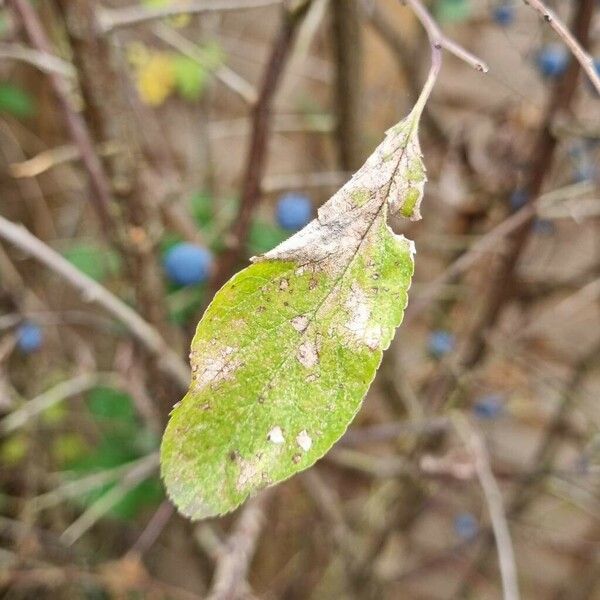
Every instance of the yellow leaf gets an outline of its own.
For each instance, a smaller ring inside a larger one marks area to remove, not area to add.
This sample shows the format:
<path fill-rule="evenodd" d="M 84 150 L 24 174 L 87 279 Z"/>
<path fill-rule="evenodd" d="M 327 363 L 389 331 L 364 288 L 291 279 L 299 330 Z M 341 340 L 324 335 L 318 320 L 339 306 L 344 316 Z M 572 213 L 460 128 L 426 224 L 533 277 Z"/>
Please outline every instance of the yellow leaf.
<path fill-rule="evenodd" d="M 137 78 L 137 84 L 138 92 L 143 102 L 152 106 L 159 106 L 164 102 L 173 90 L 175 83 L 175 73 L 172 58 L 169 54 L 163 53 L 153 53 L 145 64 L 138 69 Z"/>

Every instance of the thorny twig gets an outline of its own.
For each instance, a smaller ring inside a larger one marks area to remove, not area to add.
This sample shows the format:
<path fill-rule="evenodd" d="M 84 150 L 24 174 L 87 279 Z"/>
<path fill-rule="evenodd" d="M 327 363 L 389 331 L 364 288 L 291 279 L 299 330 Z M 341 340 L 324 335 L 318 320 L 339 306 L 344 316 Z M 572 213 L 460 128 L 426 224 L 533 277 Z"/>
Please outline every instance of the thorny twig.
<path fill-rule="evenodd" d="M 598 93 L 600 94 L 600 76 L 596 70 L 593 59 L 585 50 L 577 39 L 570 33 L 568 29 L 551 9 L 550 9 L 540 0 L 523 0 L 525 4 L 529 6 L 539 14 L 552 28 L 568 47 L 588 76 Z"/>
<path fill-rule="evenodd" d="M 81 292 L 84 299 L 101 306 L 125 325 L 144 346 L 157 360 L 158 367 L 166 373 L 183 389 L 187 389 L 191 374 L 186 364 L 166 343 L 158 331 L 146 321 L 133 309 L 101 285 L 80 271 L 62 256 L 33 235 L 24 227 L 16 224 L 0 216 L 0 236 L 40 262 Z"/>

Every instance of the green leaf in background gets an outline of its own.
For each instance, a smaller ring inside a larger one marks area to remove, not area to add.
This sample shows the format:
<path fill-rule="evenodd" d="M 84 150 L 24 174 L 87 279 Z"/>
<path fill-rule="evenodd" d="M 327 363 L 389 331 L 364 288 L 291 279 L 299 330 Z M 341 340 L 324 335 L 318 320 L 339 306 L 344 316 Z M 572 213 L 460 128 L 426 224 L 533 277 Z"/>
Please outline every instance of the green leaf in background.
<path fill-rule="evenodd" d="M 261 254 L 269 251 L 286 239 L 290 233 L 281 228 L 261 220 L 256 220 L 252 223 L 249 235 L 248 244 L 250 250 L 252 254 Z"/>
<path fill-rule="evenodd" d="M 175 77 L 175 85 L 178 92 L 184 100 L 191 101 L 198 100 L 204 91 L 208 78 L 208 74 L 205 67 L 194 60 L 182 55 L 174 56 L 173 62 L 173 66 Z"/>
<path fill-rule="evenodd" d="M 438 0 L 435 6 L 435 10 L 436 18 L 441 22 L 461 22 L 466 20 L 472 15 L 472 6 L 470 0 Z"/>
<path fill-rule="evenodd" d="M 190 198 L 190 212 L 195 220 L 201 228 L 208 228 L 213 224 L 214 214 L 213 198 L 207 193 L 203 192 L 197 192 Z"/>
<path fill-rule="evenodd" d="M 33 98 L 26 92 L 20 88 L 12 84 L 2 83 L 0 86 L 0 113 L 8 113 L 19 118 L 26 118 L 32 116 L 35 112 L 35 104 Z"/>
<path fill-rule="evenodd" d="M 413 249 L 411 241 L 393 233 L 387 224 L 388 212 L 418 218 L 425 177 L 416 133 L 422 105 L 420 101 L 408 118 L 395 126 L 355 176 L 319 210 L 318 219 L 268 253 L 253 259 L 255 263 L 232 278 L 216 295 L 199 324 L 191 348 L 192 381 L 188 393 L 172 412 L 161 446 L 161 469 L 167 492 L 184 515 L 197 519 L 229 512 L 258 490 L 283 480 L 317 462 L 342 435 L 357 412 L 396 329 L 402 319 L 413 270 Z"/>
<path fill-rule="evenodd" d="M 110 249 L 102 248 L 93 245 L 83 244 L 77 244 L 68 249 L 63 252 L 63 256 L 76 267 L 81 271 L 96 281 L 102 281 L 111 276 L 115 276 L 119 274 L 121 267 L 121 261 L 118 255 Z"/>
<path fill-rule="evenodd" d="M 96 419 L 106 421 L 106 420 L 119 421 L 128 425 L 134 424 L 136 419 L 135 414 L 135 408 L 129 395 L 121 391 L 110 387 L 97 387 L 90 391 L 87 396 L 87 406 L 89 411 Z"/>
<path fill-rule="evenodd" d="M 206 285 L 193 285 L 176 289 L 169 294 L 167 299 L 168 303 L 169 315 L 170 320 L 179 325 L 184 325 L 189 322 L 190 318 L 197 314 L 201 307 L 203 306 L 206 293 Z"/>
<path fill-rule="evenodd" d="M 55 459 L 60 462 L 76 477 L 84 477 L 93 473 L 121 466 L 147 455 L 155 450 L 158 444 L 156 436 L 142 426 L 138 421 L 133 400 L 129 395 L 117 389 L 109 387 L 96 387 L 87 394 L 86 404 L 90 415 L 94 420 L 100 434 L 98 442 L 92 447 L 76 435 L 63 434 L 56 439 L 53 448 Z M 160 502 L 163 497 L 159 479 L 155 476 L 142 482 L 127 492 L 119 502 L 111 509 L 110 514 L 114 517 L 125 519 L 133 518 L 142 508 Z M 76 500 L 87 508 L 115 486 L 114 482 L 94 489 Z"/>

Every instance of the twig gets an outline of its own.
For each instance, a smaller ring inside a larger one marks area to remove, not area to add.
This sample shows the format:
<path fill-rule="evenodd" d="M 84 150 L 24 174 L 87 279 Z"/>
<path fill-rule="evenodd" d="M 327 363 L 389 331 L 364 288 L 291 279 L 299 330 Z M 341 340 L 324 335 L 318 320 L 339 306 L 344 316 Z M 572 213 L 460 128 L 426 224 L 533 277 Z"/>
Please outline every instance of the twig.
<path fill-rule="evenodd" d="M 201 14 L 215 12 L 235 11 L 252 9 L 282 4 L 282 0 L 214 0 L 210 2 L 203 0 L 186 0 L 179 2 L 174 2 L 164 6 L 150 7 L 132 6 L 115 9 L 104 9 L 100 14 L 99 19 L 103 33 L 107 33 L 119 28 L 135 25 L 153 20 L 185 14 Z"/>
<path fill-rule="evenodd" d="M 72 65 L 68 62 L 52 54 L 36 50 L 17 44 L 0 44 L 0 60 L 5 59 L 10 59 L 26 63 L 46 73 L 55 73 L 64 77 L 74 78 L 76 74 Z"/>
<path fill-rule="evenodd" d="M 409 102 L 413 105 L 420 93 L 419 82 L 419 63 L 416 59 L 416 49 L 408 47 L 401 35 L 392 25 L 388 15 L 383 12 L 375 0 L 362 0 L 362 11 L 375 31 L 389 48 L 393 54 L 405 84 L 409 91 Z M 447 142 L 447 137 L 438 119 L 432 112 L 431 108 L 423 114 L 424 123 L 429 129 L 437 141 L 443 143 Z"/>
<path fill-rule="evenodd" d="M 143 555 L 154 544 L 174 513 L 175 510 L 173 505 L 169 500 L 163 501 L 150 520 L 137 540 L 128 552 L 128 554 L 134 554 Z"/>
<path fill-rule="evenodd" d="M 158 452 L 148 455 L 139 461 L 135 466 L 127 472 L 120 482 L 104 494 L 95 502 L 62 533 L 61 538 L 67 545 L 73 544 L 119 502 L 121 501 L 126 494 L 140 483 L 146 479 L 158 468 L 159 460 Z"/>
<path fill-rule="evenodd" d="M 492 250 L 497 248 L 501 241 L 531 219 L 537 212 L 549 217 L 545 211 L 557 201 L 567 195 L 579 195 L 593 190 L 593 186 L 587 183 L 579 183 L 554 190 L 534 199 L 484 234 L 464 253 L 453 262 L 438 276 L 426 285 L 424 289 L 416 292 L 416 298 L 408 307 L 404 321 L 405 325 L 423 312 L 437 296 L 442 286 L 463 273 Z"/>
<path fill-rule="evenodd" d="M 332 35 L 336 65 L 335 94 L 337 117 L 337 127 L 336 134 L 339 160 L 339 164 L 342 170 L 353 172 L 359 168 L 364 158 L 361 148 L 362 143 L 361 130 L 361 116 L 360 111 L 362 75 L 362 43 L 360 25 L 360 16 L 358 0 L 331 0 L 332 22 Z"/>
<path fill-rule="evenodd" d="M 524 3 L 529 6 L 539 14 L 550 26 L 565 43 L 568 47 L 588 76 L 598 93 L 600 94 L 600 76 L 596 70 L 594 62 L 591 56 L 586 52 L 582 46 L 552 10 L 547 7 L 541 0 L 524 0 Z"/>
<path fill-rule="evenodd" d="M 41 152 L 27 160 L 11 163 L 8 168 L 11 175 L 16 178 L 26 178 L 35 177 L 57 166 L 79 159 L 81 155 L 79 148 L 72 144 L 66 144 L 57 147 L 48 149 Z M 122 150 L 116 142 L 107 142 L 98 146 L 98 153 L 102 156 L 108 156 L 116 154 Z"/>
<path fill-rule="evenodd" d="M 236 523 L 232 533 L 219 551 L 212 587 L 206 600 L 232 600 L 238 597 L 238 593 L 245 583 L 247 574 L 254 551 L 264 523 L 264 514 L 266 506 L 272 494 L 272 490 L 266 490 L 247 503 Z"/>
<path fill-rule="evenodd" d="M 82 393 L 100 385 L 118 386 L 120 379 L 115 373 L 90 373 L 81 375 L 62 382 L 27 402 L 22 406 L 8 415 L 0 421 L 0 436 L 9 434 L 25 425 L 29 420 L 62 401 L 68 398 Z"/>
<path fill-rule="evenodd" d="M 491 468 L 488 452 L 481 437 L 466 420 L 455 418 L 455 425 L 458 432 L 469 447 L 473 455 L 475 470 L 483 491 L 489 512 L 498 553 L 504 596 L 504 600 L 519 600 L 520 596 L 518 586 L 516 565 L 513 546 L 503 505 L 502 494 Z"/>
<path fill-rule="evenodd" d="M 282 17 L 280 28 L 272 48 L 271 54 L 264 71 L 263 79 L 252 117 L 252 133 L 247 152 L 245 172 L 242 187 L 240 204 L 233 228 L 228 237 L 228 248 L 222 254 L 211 284 L 212 291 L 216 292 L 229 277 L 240 257 L 249 232 L 252 216 L 260 198 L 262 179 L 266 165 L 268 140 L 271 129 L 272 113 L 272 106 L 293 42 L 297 27 L 308 5 L 304 4 L 292 12 L 285 12 Z"/>
<path fill-rule="evenodd" d="M 489 68 L 487 64 L 476 56 L 445 35 L 431 15 L 420 0 L 399 0 L 409 5 L 425 29 L 427 33 L 431 43 L 445 49 L 477 70 L 484 73 L 488 72 Z"/>
<path fill-rule="evenodd" d="M 25 227 L 16 224 L 0 216 L 0 236 L 33 257 L 56 273 L 81 292 L 86 301 L 95 303 L 101 306 L 125 325 L 132 333 L 157 360 L 158 367 L 170 376 L 183 389 L 187 389 L 191 375 L 186 364 L 166 343 L 160 334 L 134 310 L 98 283 L 77 269 L 63 257 L 29 232 Z"/>
<path fill-rule="evenodd" d="M 140 462 L 145 462 L 147 457 L 145 456 L 136 460 L 87 475 L 61 484 L 50 490 L 31 499 L 31 504 L 28 508 L 33 513 L 39 512 L 56 506 L 65 501 L 81 496 L 115 481 L 124 476 L 133 469 L 136 469 Z"/>
<path fill-rule="evenodd" d="M 56 96 L 72 140 L 79 150 L 83 164 L 87 172 L 90 186 L 92 200 L 106 233 L 110 235 L 112 228 L 112 218 L 110 212 L 111 197 L 110 185 L 102 164 L 95 150 L 91 136 L 81 115 L 74 110 L 71 103 L 69 85 L 63 76 L 51 71 L 48 76 L 52 88 Z M 22 23 L 29 39 L 34 49 L 47 55 L 52 55 L 52 48 L 35 10 L 28 0 L 8 0 L 9 4 Z"/>
<path fill-rule="evenodd" d="M 204 65 L 206 62 L 201 48 L 183 36 L 172 28 L 161 24 L 156 24 L 152 29 L 153 34 L 165 43 L 174 48 L 200 65 Z M 257 99 L 257 92 L 251 84 L 226 65 L 221 65 L 216 69 L 214 74 L 217 79 L 229 89 L 238 95 L 242 100 L 248 104 L 254 104 Z"/>

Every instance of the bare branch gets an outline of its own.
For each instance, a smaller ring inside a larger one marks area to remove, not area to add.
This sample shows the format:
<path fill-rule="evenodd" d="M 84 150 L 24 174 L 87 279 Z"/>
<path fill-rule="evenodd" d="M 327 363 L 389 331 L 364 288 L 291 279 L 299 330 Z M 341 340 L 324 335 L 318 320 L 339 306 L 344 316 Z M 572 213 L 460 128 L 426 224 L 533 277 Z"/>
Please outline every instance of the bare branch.
<path fill-rule="evenodd" d="M 0 44 L 0 59 L 10 59 L 26 63 L 46 73 L 55 73 L 64 77 L 74 78 L 76 74 L 72 65 L 68 62 L 52 54 L 36 50 L 17 44 Z"/>
<path fill-rule="evenodd" d="M 102 164 L 95 150 L 90 133 L 81 115 L 75 111 L 71 103 L 69 84 L 65 78 L 54 71 L 49 71 L 48 76 L 52 88 L 57 99 L 71 137 L 74 143 L 79 149 L 83 164 L 87 172 L 90 185 L 91 195 L 95 208 L 106 232 L 110 233 L 113 228 L 110 210 L 111 198 L 110 184 Z M 52 48 L 34 7 L 26 0 L 9 0 L 9 4 L 22 23 L 29 39 L 35 50 L 46 55 L 52 55 Z"/>
<path fill-rule="evenodd" d="M 0 216 L 0 236 L 33 257 L 56 273 L 81 292 L 85 300 L 98 304 L 123 323 L 155 358 L 160 369 L 171 376 L 174 381 L 183 389 L 187 389 L 190 378 L 189 369 L 185 363 L 166 343 L 160 334 L 134 310 L 98 283 L 77 269 L 63 257 L 29 232 L 25 227 L 16 224 Z"/>
<path fill-rule="evenodd" d="M 165 6 L 145 7 L 136 5 L 117 9 L 105 9 L 100 14 L 100 23 L 104 34 L 119 28 L 135 25 L 153 20 L 185 14 L 199 14 L 217 12 L 245 10 L 282 4 L 282 0 L 215 0 L 209 3 L 204 0 L 188 0 L 179 3 L 174 2 Z"/>
<path fill-rule="evenodd" d="M 432 46 L 438 46 L 445 49 L 467 63 L 477 70 L 484 73 L 488 72 L 489 68 L 486 63 L 457 43 L 446 36 L 420 0 L 404 0 L 412 9 L 426 31 Z"/>
<path fill-rule="evenodd" d="M 68 398 L 89 390 L 99 385 L 119 385 L 119 379 L 117 375 L 112 373 L 87 373 L 73 378 L 60 383 L 27 402 L 0 421 L 0 435 L 6 435 L 25 425 L 27 421 L 62 401 Z"/>
<path fill-rule="evenodd" d="M 456 429 L 470 449 L 474 459 L 475 470 L 483 491 L 488 508 L 498 552 L 504 596 L 504 600 L 519 600 L 520 596 L 518 586 L 516 564 L 512 542 L 506 516 L 503 505 L 502 494 L 491 468 L 488 452 L 481 437 L 466 420 L 456 418 L 455 423 Z"/>
<path fill-rule="evenodd" d="M 121 500 L 128 492 L 150 476 L 158 468 L 160 455 L 156 452 L 146 456 L 124 475 L 120 482 L 104 494 L 95 502 L 62 533 L 61 538 L 67 545 L 71 545 L 84 534 Z"/>
<path fill-rule="evenodd" d="M 234 527 L 233 532 L 220 550 L 215 571 L 214 580 L 208 600 L 227 600 L 238 597 L 239 592 L 245 584 L 246 577 L 255 548 L 264 523 L 264 512 L 268 501 L 271 495 L 271 490 L 266 490 L 247 503 Z"/>
<path fill-rule="evenodd" d="M 547 7 L 541 0 L 524 0 L 524 3 L 529 6 L 539 14 L 552 28 L 568 47 L 590 79 L 596 90 L 600 95 L 600 77 L 596 70 L 592 57 L 586 52 L 582 46 L 552 10 Z"/>

